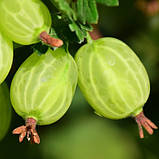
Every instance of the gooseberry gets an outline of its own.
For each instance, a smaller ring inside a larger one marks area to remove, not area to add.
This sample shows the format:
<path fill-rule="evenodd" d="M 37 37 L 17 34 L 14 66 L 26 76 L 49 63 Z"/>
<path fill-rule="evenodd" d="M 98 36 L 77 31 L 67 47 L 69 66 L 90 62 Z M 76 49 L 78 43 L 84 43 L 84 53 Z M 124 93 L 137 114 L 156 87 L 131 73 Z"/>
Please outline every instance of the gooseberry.
<path fill-rule="evenodd" d="M 1 31 L 0 34 L 0 84 L 4 81 L 8 74 L 11 68 L 11 67 L 13 60 L 13 45 L 12 41 L 10 41 Z"/>
<path fill-rule="evenodd" d="M 25 119 L 26 125 L 18 128 L 13 131 L 13 134 L 20 134 L 19 141 L 22 142 L 27 133 L 27 139 L 34 143 L 40 143 L 40 139 L 35 129 L 36 124 L 41 125 L 46 125 L 51 124 L 55 122 L 62 117 L 69 107 L 71 103 L 75 90 L 77 82 L 78 73 L 77 72 L 77 68 L 76 64 L 71 55 L 61 48 L 59 48 L 54 51 L 49 48 L 47 52 L 44 54 L 39 55 L 39 53 L 35 52 L 22 64 L 15 75 L 11 84 L 11 89 L 10 93 L 12 105 L 16 112 L 18 114 Z"/>
<path fill-rule="evenodd" d="M 39 0 L 1 0 L 0 3 L 0 20 L 1 18 L 0 25 L 1 29 L 6 33 L 11 40 L 15 42 L 23 45 L 27 45 L 36 43 L 40 41 L 40 39 L 45 43 L 49 44 L 53 46 L 60 46 L 64 43 L 61 40 L 52 38 L 48 35 L 51 25 L 51 16 L 49 11 L 47 7 Z"/>
<path fill-rule="evenodd" d="M 102 38 L 89 43 L 81 47 L 78 51 L 75 57 L 79 72 L 79 80 L 78 84 L 85 97 L 89 103 L 95 110 L 96 114 L 112 119 L 121 119 L 130 116 L 134 117 L 138 125 L 140 137 L 143 138 L 144 136 L 142 126 L 146 129 L 149 134 L 153 134 L 153 128 L 157 130 L 157 126 L 144 116 L 143 111 L 143 107 L 149 97 L 150 89 L 149 77 L 143 65 L 139 59 L 133 51 L 123 42 L 114 38 L 108 37 L 106 38 Z"/>

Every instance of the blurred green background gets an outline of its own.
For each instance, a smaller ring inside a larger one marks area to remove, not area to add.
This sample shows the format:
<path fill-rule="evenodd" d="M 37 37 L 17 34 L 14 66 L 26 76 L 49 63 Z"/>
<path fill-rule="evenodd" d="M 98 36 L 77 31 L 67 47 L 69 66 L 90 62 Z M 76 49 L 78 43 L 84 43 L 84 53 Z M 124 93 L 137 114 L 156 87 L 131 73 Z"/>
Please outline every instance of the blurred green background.
<path fill-rule="evenodd" d="M 35 158 L 42 159 L 159 159 L 159 153 L 158 149 L 159 143 L 159 138 L 158 131 L 155 131 L 152 137 L 145 132 L 145 138 L 141 139 L 139 138 L 137 125 L 133 119 L 129 118 L 117 121 L 99 117 L 100 116 L 95 115 L 93 110 L 84 99 L 78 87 L 69 111 L 64 116 L 64 117 L 52 125 L 37 127 L 38 132 L 41 138 L 41 142 L 40 145 L 32 145 L 25 140 L 23 143 L 18 143 L 18 136 L 12 134 L 12 130 L 17 127 L 24 124 L 24 120 L 13 111 L 12 120 L 8 133 L 0 143 L 0 158 L 5 159 L 13 158 L 20 159 L 18 158 L 29 159 Z M 120 3 L 119 7 L 108 7 L 101 5 L 98 6 L 99 14 L 99 24 L 96 26 L 103 36 L 108 36 L 115 37 L 124 41 L 134 50 L 144 64 L 148 72 L 151 82 L 151 92 L 148 100 L 144 107 L 144 111 L 146 116 L 159 126 L 159 118 L 158 114 L 159 110 L 158 104 L 159 88 L 159 57 L 159 14 L 157 9 L 145 10 L 141 7 L 143 6 L 137 2 L 143 0 L 119 0 Z M 31 54 L 31 50 L 29 46 L 15 49 L 14 65 L 7 79 L 8 86 L 10 84 L 11 80 L 16 70 L 24 59 L 26 59 L 29 54 Z"/>

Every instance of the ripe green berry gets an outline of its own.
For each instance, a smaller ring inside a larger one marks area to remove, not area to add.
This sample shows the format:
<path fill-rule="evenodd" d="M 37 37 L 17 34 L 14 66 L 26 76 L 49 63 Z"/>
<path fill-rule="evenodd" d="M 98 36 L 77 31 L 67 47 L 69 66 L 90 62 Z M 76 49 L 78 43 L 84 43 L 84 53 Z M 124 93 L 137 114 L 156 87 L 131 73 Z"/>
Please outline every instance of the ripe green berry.
<path fill-rule="evenodd" d="M 35 128 L 36 124 L 41 125 L 46 125 L 51 124 L 55 122 L 62 117 L 69 107 L 71 103 L 75 90 L 77 82 L 78 73 L 77 72 L 77 67 L 75 62 L 69 53 L 66 53 L 64 49 L 60 48 L 53 51 L 50 48 L 45 54 L 39 55 L 36 51 L 22 64 L 17 72 L 14 77 L 11 86 L 11 92 L 10 92 L 12 104 L 17 114 L 18 114 L 26 120 L 26 126 L 19 127 L 12 132 L 15 134 L 21 134 L 19 140 L 21 143 L 27 132 L 27 137 L 31 136 L 31 141 L 35 143 L 40 143 L 40 140 L 36 132 Z"/>
<path fill-rule="evenodd" d="M 125 118 L 129 116 L 134 116 L 138 124 L 140 133 L 140 137 L 143 138 L 143 132 L 141 126 L 142 125 L 151 135 L 153 132 L 152 128 L 158 128 L 154 124 L 145 117 L 143 113 L 143 107 L 147 100 L 150 92 L 150 85 L 148 76 L 146 71 L 143 65 L 139 59 L 135 54 L 126 44 L 119 40 L 114 38 L 102 38 L 92 42 L 85 45 L 79 49 L 76 56 L 76 60 L 79 72 L 79 80 L 78 84 L 85 97 L 90 104 L 95 110 L 97 114 L 108 118 L 115 119 L 120 119 Z"/>
<path fill-rule="evenodd" d="M 13 46 L 12 41 L 10 41 L 1 31 L 0 34 L 0 84 L 4 81 L 8 74 L 10 70 L 12 64 L 13 58 Z"/>
<path fill-rule="evenodd" d="M 1 0 L 0 3 L 0 20 L 1 18 L 0 25 L 2 30 L 7 34 L 9 38 L 17 43 L 25 45 L 36 43 L 40 41 L 40 38 L 44 39 L 43 36 L 41 38 L 41 33 L 45 33 L 45 34 L 49 32 L 51 25 L 51 16 L 48 9 L 47 8 L 40 0 Z M 49 44 L 53 42 L 49 40 L 50 43 L 47 44 Z M 52 39 L 51 37 L 48 38 Z M 46 38 L 45 41 L 43 42 L 46 42 Z M 62 45 L 62 43 L 59 44 Z"/>
<path fill-rule="evenodd" d="M 1 101 L 0 108 L 0 142 L 6 134 L 8 130 L 10 124 L 11 118 L 11 105 L 9 95 L 9 90 L 6 83 L 2 83 L 0 86 L 0 103 Z"/>

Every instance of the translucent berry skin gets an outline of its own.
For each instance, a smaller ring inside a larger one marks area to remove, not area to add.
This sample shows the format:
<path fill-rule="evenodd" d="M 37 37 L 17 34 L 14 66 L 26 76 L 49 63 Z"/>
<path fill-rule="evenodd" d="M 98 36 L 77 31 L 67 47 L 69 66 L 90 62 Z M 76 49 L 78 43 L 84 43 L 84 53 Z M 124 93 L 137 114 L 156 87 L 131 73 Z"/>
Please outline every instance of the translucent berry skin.
<path fill-rule="evenodd" d="M 76 63 L 70 54 L 65 52 L 65 49 L 59 48 L 54 51 L 50 49 L 44 54 L 40 55 L 36 52 L 33 53 L 20 67 L 15 75 L 11 84 L 11 89 L 10 93 L 12 105 L 17 113 L 26 120 L 26 119 L 31 118 L 35 119 L 38 125 L 45 125 L 53 123 L 62 117 L 69 107 L 71 103 L 75 90 L 77 84 L 77 80 L 78 76 Z"/>
<path fill-rule="evenodd" d="M 1 84 L 0 87 L 0 103 L 1 101 L 0 108 L 0 142 L 3 139 L 7 132 L 10 125 L 11 117 L 11 105 L 9 95 L 9 90 L 6 83 L 5 82 Z"/>
<path fill-rule="evenodd" d="M 115 119 L 119 119 L 124 118 L 130 116 L 135 116 L 141 112 L 142 112 L 142 108 L 147 100 L 150 92 L 150 85 L 148 75 L 143 65 L 139 59 L 136 55 L 126 44 L 119 40 L 111 37 L 103 38 L 87 44 L 81 47 L 77 53 L 75 59 L 78 67 L 79 75 L 79 79 L 78 83 L 80 88 L 84 95 L 87 100 L 94 109 L 97 114 L 108 118 Z"/>
<path fill-rule="evenodd" d="M 10 41 L 1 31 L 0 33 L 0 84 L 4 81 L 8 74 L 10 70 L 13 60 L 13 45 L 12 41 Z"/>
<path fill-rule="evenodd" d="M 0 28 L 7 34 L 9 38 L 17 43 L 25 45 L 36 43 L 39 41 L 39 36 L 42 31 L 44 31 L 49 32 L 49 31 L 51 24 L 51 17 L 49 11 L 45 5 L 39 0 L 0 0 L 0 20 L 1 18 L 0 24 Z"/>

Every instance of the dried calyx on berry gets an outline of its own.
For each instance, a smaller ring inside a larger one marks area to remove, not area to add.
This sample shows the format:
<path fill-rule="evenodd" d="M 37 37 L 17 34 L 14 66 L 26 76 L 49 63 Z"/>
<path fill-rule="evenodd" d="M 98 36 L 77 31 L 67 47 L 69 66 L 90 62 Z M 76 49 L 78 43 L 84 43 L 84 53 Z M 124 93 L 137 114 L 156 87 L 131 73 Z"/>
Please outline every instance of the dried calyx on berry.
<path fill-rule="evenodd" d="M 39 144 L 40 142 L 40 138 L 36 130 L 36 120 L 32 118 L 28 118 L 26 119 L 26 123 L 25 127 L 24 125 L 17 128 L 13 130 L 13 134 L 20 134 L 19 138 L 19 142 L 22 142 L 25 136 L 27 136 L 27 140 L 30 141 L 32 142 L 30 143 L 34 143 Z"/>

